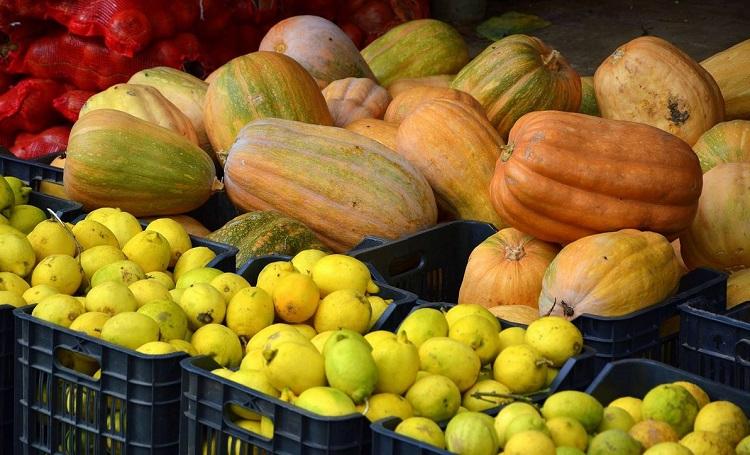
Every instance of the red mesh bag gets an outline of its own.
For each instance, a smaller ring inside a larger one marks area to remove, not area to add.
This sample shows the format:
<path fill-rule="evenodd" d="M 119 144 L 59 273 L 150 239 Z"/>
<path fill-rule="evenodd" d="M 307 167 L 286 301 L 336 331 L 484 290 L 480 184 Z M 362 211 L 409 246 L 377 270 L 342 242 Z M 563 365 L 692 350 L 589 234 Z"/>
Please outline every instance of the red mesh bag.
<path fill-rule="evenodd" d="M 359 0 L 347 1 L 337 0 L 338 5 L 336 21 L 339 25 L 352 39 L 359 47 L 363 47 L 395 26 L 407 21 L 429 17 L 429 0 Z"/>
<path fill-rule="evenodd" d="M 70 126 L 55 126 L 36 134 L 28 133 L 22 133 L 17 136 L 13 145 L 10 150 L 16 157 L 28 160 L 35 159 L 61 152 L 66 150 L 69 134 L 71 129 Z"/>
<path fill-rule="evenodd" d="M 57 112 L 53 107 L 53 100 L 62 93 L 64 89 L 63 85 L 53 80 L 37 79 L 25 79 L 14 86 L 0 97 L 0 134 L 12 134 L 18 131 L 38 132 L 58 122 L 60 118 Z"/>
<path fill-rule="evenodd" d="M 72 122 L 76 122 L 83 104 L 96 93 L 91 91 L 72 89 L 74 90 L 69 90 L 53 100 L 53 106 L 63 117 Z"/>
<path fill-rule="evenodd" d="M 2 0 L 0 3 L 0 15 L 8 22 L 15 21 L 21 19 L 27 18 L 45 19 L 47 6 L 48 1 L 42 0 Z"/>

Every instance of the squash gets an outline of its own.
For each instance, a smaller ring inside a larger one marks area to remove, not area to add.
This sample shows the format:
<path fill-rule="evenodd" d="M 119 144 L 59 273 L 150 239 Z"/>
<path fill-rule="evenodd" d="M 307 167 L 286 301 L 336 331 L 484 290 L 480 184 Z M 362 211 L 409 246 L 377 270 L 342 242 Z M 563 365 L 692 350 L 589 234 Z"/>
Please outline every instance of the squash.
<path fill-rule="evenodd" d="M 90 97 L 82 107 L 79 114 L 79 118 L 89 112 L 98 109 L 112 109 L 125 112 L 138 118 L 168 129 L 184 137 L 195 144 L 199 143 L 197 134 L 190 120 L 172 103 L 155 88 L 147 85 L 133 84 L 116 84 Z"/>
<path fill-rule="evenodd" d="M 279 53 L 262 51 L 241 56 L 231 60 L 222 66 L 209 85 L 204 106 L 204 122 L 209 139 L 221 165 L 225 163 L 227 153 L 241 128 L 253 120 L 261 118 L 271 117 L 325 125 L 333 125 L 332 119 L 324 98 L 317 84 L 306 70 L 291 58 Z"/>
<path fill-rule="evenodd" d="M 508 143 L 498 161 L 490 190 L 493 205 L 503 219 L 512 226 L 542 240 L 558 243 L 567 243 L 591 234 L 633 228 L 658 232 L 673 238 L 690 224 L 696 212 L 702 184 L 700 167 L 696 155 L 685 142 L 672 135 L 648 125 L 600 118 L 577 113 L 544 111 L 526 114 L 513 126 Z"/>
<path fill-rule="evenodd" d="M 750 301 L 750 269 L 742 269 L 731 274 L 728 279 L 727 284 L 727 303 L 726 308 L 729 309 L 747 301 Z"/>
<path fill-rule="evenodd" d="M 513 228 L 505 228 L 485 240 L 473 249 L 467 263 L 460 289 L 458 299 L 458 304 L 479 304 L 489 308 L 500 305 L 524 305 L 537 310 L 539 296 L 545 271 L 560 249 L 558 246 L 538 240 Z"/>
<path fill-rule="evenodd" d="M 305 249 L 315 249 L 326 250 L 326 248 L 311 230 L 301 222 L 274 211 L 256 211 L 239 215 L 206 237 L 211 240 L 238 247 L 236 262 L 237 269 L 254 256 L 273 254 L 292 256 Z"/>
<path fill-rule="evenodd" d="M 162 95 L 179 109 L 190 121 L 197 135 L 198 143 L 208 154 L 213 154 L 210 142 L 207 135 L 203 121 L 203 106 L 208 84 L 188 73 L 169 67 L 155 67 L 137 72 L 130 77 L 127 84 L 134 84 L 147 85 L 157 89 Z"/>
<path fill-rule="evenodd" d="M 386 90 L 378 85 L 370 79 L 362 78 L 349 78 L 335 81 L 322 90 L 322 92 L 332 116 L 334 125 L 343 127 L 356 120 L 364 118 L 382 118 L 391 100 L 390 96 Z"/>
<path fill-rule="evenodd" d="M 594 75 L 594 87 L 599 108 L 603 117 L 612 119 L 638 122 L 654 126 L 677 136 L 692 146 L 704 132 L 724 118 L 724 103 L 718 86 L 709 73 L 682 51 L 663 39 L 652 36 L 642 36 L 619 47 L 599 66 Z"/>
<path fill-rule="evenodd" d="M 503 141 L 497 132 L 481 113 L 461 102 L 447 99 L 436 99 L 422 104 L 399 125 L 396 151 L 415 166 L 426 178 L 433 190 L 440 210 L 455 218 L 490 222 L 501 228 L 506 225 L 493 209 L 489 197 L 489 186 Z"/>
<path fill-rule="evenodd" d="M 582 238 L 565 246 L 550 264 L 544 275 L 539 300 L 539 313 L 565 317 L 571 321 L 584 314 L 607 317 L 623 316 L 664 301 L 677 290 L 682 271 L 670 242 L 660 234 L 629 229 L 598 234 Z"/>
<path fill-rule="evenodd" d="M 540 318 L 540 316 L 537 309 L 524 305 L 502 305 L 489 308 L 489 311 L 495 316 L 503 321 L 506 321 L 518 324 L 529 325 L 536 320 Z"/>
<path fill-rule="evenodd" d="M 364 48 L 361 53 L 381 85 L 388 88 L 395 80 L 455 73 L 463 67 L 469 60 L 468 48 L 461 35 L 452 26 L 434 19 L 420 19 L 406 22 L 391 29 Z"/>
<path fill-rule="evenodd" d="M 425 102 L 435 99 L 446 99 L 459 101 L 471 107 L 484 116 L 484 110 L 477 100 L 470 95 L 460 91 L 445 87 L 422 86 L 418 86 L 403 92 L 391 101 L 383 117 L 385 121 L 400 123 L 408 116 L 419 106 Z"/>
<path fill-rule="evenodd" d="M 259 50 L 276 52 L 284 54 L 292 58 L 302 65 L 315 79 L 320 88 L 324 88 L 333 81 L 351 77 L 356 78 L 367 78 L 375 80 L 375 76 L 350 37 L 334 23 L 322 17 L 307 15 L 302 15 L 285 19 L 277 23 L 269 29 L 259 45 Z"/>
<path fill-rule="evenodd" d="M 732 162 L 750 162 L 750 121 L 744 120 L 735 120 L 717 124 L 705 132 L 694 145 L 693 149 L 698 156 L 702 169 L 704 173 L 721 163 Z"/>
<path fill-rule="evenodd" d="M 389 93 L 393 99 L 394 98 L 405 91 L 415 87 L 420 87 L 424 86 L 433 87 L 449 87 L 451 82 L 455 78 L 455 74 L 443 74 L 441 75 L 427 76 L 415 78 L 407 78 L 399 79 L 392 83 L 388 88 Z"/>
<path fill-rule="evenodd" d="M 558 110 L 578 112 L 581 100 L 581 81 L 579 76 L 559 52 L 550 48 L 540 40 L 536 38 L 518 34 L 506 37 L 492 44 L 461 70 L 451 84 L 452 88 L 466 92 L 478 100 L 483 107 L 490 121 L 498 130 L 501 136 L 505 139 L 514 123 L 527 112 L 542 110 Z"/>
<path fill-rule="evenodd" d="M 720 88 L 725 105 L 725 116 L 726 120 L 739 119 L 750 119 L 750 38 L 716 54 L 701 62 L 701 66 L 709 72 Z"/>
<path fill-rule="evenodd" d="M 345 128 L 376 141 L 395 151 L 397 146 L 397 140 L 398 124 L 392 123 L 377 119 L 360 119 L 348 124 Z"/>
<path fill-rule="evenodd" d="M 336 252 L 343 252 L 358 244 L 366 234 L 393 239 L 432 225 L 436 222 L 436 205 L 432 191 L 422 174 L 407 161 L 380 143 L 347 130 L 280 119 L 255 120 L 242 129 L 231 149 L 226 163 L 224 179 L 228 196 L 235 206 L 245 211 L 262 210 L 276 210 L 309 226 L 323 242 Z"/>
<path fill-rule="evenodd" d="M 600 112 L 597 104 L 594 87 L 593 76 L 588 76 L 586 77 L 581 77 L 582 96 L 579 111 L 581 113 L 594 116 L 600 116 Z"/>
<path fill-rule="evenodd" d="M 213 191 L 222 185 L 216 179 L 214 165 L 209 156 L 195 144 L 174 132 L 120 111 L 108 109 L 96 109 L 81 116 L 72 128 L 68 144 L 64 174 L 64 189 L 69 198 L 82 203 L 86 211 L 102 207 L 117 207 L 136 216 L 164 215 L 181 214 L 197 208 L 207 201 Z"/>
<path fill-rule="evenodd" d="M 750 224 L 750 163 L 723 163 L 705 173 L 703 177 L 703 188 L 696 216 L 687 230 L 680 235 L 681 253 L 687 267 L 691 269 L 698 267 L 707 267 L 733 271 L 750 267 L 750 232 L 747 228 Z"/>

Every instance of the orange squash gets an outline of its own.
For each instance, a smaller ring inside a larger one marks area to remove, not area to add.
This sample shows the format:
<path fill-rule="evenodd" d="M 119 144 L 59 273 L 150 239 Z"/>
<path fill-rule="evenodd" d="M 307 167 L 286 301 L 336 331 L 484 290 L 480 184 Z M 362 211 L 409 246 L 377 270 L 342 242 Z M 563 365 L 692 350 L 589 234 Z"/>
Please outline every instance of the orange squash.
<path fill-rule="evenodd" d="M 451 82 L 456 76 L 452 74 L 444 74 L 442 75 L 438 75 L 413 78 L 406 78 L 397 80 L 388 87 L 389 94 L 394 98 L 405 91 L 418 86 L 445 87 L 449 87 Z"/>
<path fill-rule="evenodd" d="M 514 125 L 507 145 L 498 161 L 490 190 L 493 205 L 502 218 L 512 226 L 537 238 L 556 243 L 567 243 L 591 234 L 629 228 L 655 231 L 673 237 L 690 225 L 696 211 L 701 190 L 701 171 L 696 155 L 685 142 L 656 128 L 643 124 L 611 120 L 575 113 L 544 111 L 526 114 Z"/>
<path fill-rule="evenodd" d="M 489 308 L 500 305 L 523 305 L 537 309 L 539 296 L 542 286 L 542 279 L 548 266 L 559 251 L 558 246 L 538 240 L 513 228 L 505 228 L 485 240 L 474 249 L 469 258 L 460 289 L 458 299 L 459 304 L 479 304 Z"/>
<path fill-rule="evenodd" d="M 750 269 L 742 269 L 731 274 L 728 279 L 727 286 L 727 304 L 726 308 L 728 309 L 750 300 Z"/>
<path fill-rule="evenodd" d="M 698 156 L 702 169 L 704 173 L 721 163 L 730 162 L 750 162 L 750 121 L 744 120 L 735 120 L 717 124 L 703 134 L 694 145 L 693 149 Z"/>
<path fill-rule="evenodd" d="M 444 99 L 436 99 L 422 104 L 399 125 L 396 151 L 414 165 L 427 179 L 435 193 L 439 209 L 459 219 L 477 220 L 492 223 L 499 227 L 505 227 L 503 221 L 492 208 L 489 197 L 489 185 L 503 140 L 484 116 L 462 102 Z"/>
<path fill-rule="evenodd" d="M 387 91 L 370 79 L 362 78 L 348 78 L 334 81 L 326 87 L 322 91 L 332 117 L 335 126 L 343 127 L 356 120 L 364 118 L 382 118 L 391 99 Z"/>
<path fill-rule="evenodd" d="M 397 140 L 398 124 L 387 122 L 383 120 L 368 118 L 363 118 L 348 124 L 345 128 L 381 143 L 390 149 L 395 151 L 397 146 Z"/>
<path fill-rule="evenodd" d="M 725 116 L 727 120 L 738 119 L 750 119 L 750 38 L 716 54 L 701 62 L 701 66 L 709 72 L 720 88 L 725 104 Z"/>
<path fill-rule="evenodd" d="M 489 308 L 489 311 L 498 318 L 504 321 L 512 322 L 514 323 L 528 325 L 540 318 L 538 310 L 529 306 L 523 305 L 501 305 Z"/>
<path fill-rule="evenodd" d="M 682 51 L 670 43 L 658 37 L 644 36 L 635 39 L 619 47 L 598 67 L 594 76 L 594 87 L 599 108 L 603 117 L 612 119 L 639 122 L 654 126 L 677 136 L 692 146 L 703 133 L 724 118 L 724 103 L 719 87 L 709 73 Z"/>
<path fill-rule="evenodd" d="M 435 99 L 445 99 L 459 101 L 471 107 L 484 115 L 484 110 L 477 100 L 467 93 L 445 87 L 422 86 L 418 86 L 403 92 L 392 100 L 385 113 L 383 119 L 390 122 L 400 123 L 416 109 L 417 107 L 426 102 Z"/>

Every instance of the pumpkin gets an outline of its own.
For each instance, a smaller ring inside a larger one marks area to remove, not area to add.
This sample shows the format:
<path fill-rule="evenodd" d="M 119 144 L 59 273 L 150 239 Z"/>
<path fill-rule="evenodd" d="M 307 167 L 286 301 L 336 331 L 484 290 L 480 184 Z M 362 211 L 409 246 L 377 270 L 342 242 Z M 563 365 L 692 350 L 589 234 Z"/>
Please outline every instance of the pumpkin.
<path fill-rule="evenodd" d="M 198 143 L 207 153 L 213 154 L 203 121 L 203 106 L 208 84 L 192 75 L 170 67 L 156 67 L 137 72 L 128 80 L 128 84 L 134 84 L 147 85 L 157 89 L 160 93 L 183 113 L 191 123 L 197 135 Z"/>
<path fill-rule="evenodd" d="M 259 51 L 271 51 L 284 54 L 292 58 L 302 65 L 315 79 L 321 89 L 333 81 L 351 77 L 376 79 L 357 48 L 347 34 L 332 22 L 322 17 L 305 15 L 287 18 L 277 23 L 266 33 L 259 46 Z"/>
<path fill-rule="evenodd" d="M 455 74 L 443 74 L 441 75 L 427 76 L 416 78 L 409 78 L 399 79 L 392 83 L 388 88 L 389 93 L 393 99 L 394 98 L 405 91 L 417 87 L 427 86 L 430 87 L 449 87 L 451 82 L 455 78 Z"/>
<path fill-rule="evenodd" d="M 537 309 L 524 305 L 501 305 L 489 308 L 489 311 L 498 318 L 502 320 L 518 324 L 529 325 L 536 320 L 540 318 L 540 316 Z"/>
<path fill-rule="evenodd" d="M 727 303 L 726 308 L 729 309 L 747 301 L 750 301 L 750 269 L 742 269 L 731 274 L 728 279 L 727 284 Z"/>
<path fill-rule="evenodd" d="M 705 132 L 694 145 L 693 149 L 697 155 L 704 173 L 721 163 L 732 162 L 750 162 L 750 121 L 744 120 L 735 120 L 717 124 Z"/>
<path fill-rule="evenodd" d="M 725 118 L 729 120 L 734 119 L 750 119 L 750 38 L 716 54 L 701 62 L 701 66 L 709 72 L 720 88 L 725 105 Z"/>
<path fill-rule="evenodd" d="M 690 147 L 677 137 L 645 124 L 612 120 L 575 113 L 545 111 L 526 114 L 513 126 L 508 143 L 498 161 L 490 190 L 493 205 L 503 219 L 512 226 L 537 238 L 556 243 L 567 243 L 588 235 L 627 228 L 636 228 L 658 232 L 673 237 L 689 226 L 695 214 L 701 190 L 701 172 L 697 157 Z"/>
<path fill-rule="evenodd" d="M 523 305 L 537 309 L 543 276 L 548 266 L 559 250 L 558 246 L 538 240 L 513 228 L 505 228 L 485 240 L 473 249 L 468 261 L 459 292 L 458 304 L 479 304 L 489 308 L 500 305 Z"/>
<path fill-rule="evenodd" d="M 446 87 L 418 86 L 403 92 L 395 98 L 391 102 L 388 106 L 383 119 L 390 122 L 400 123 L 418 107 L 423 103 L 435 99 L 446 99 L 459 101 L 471 107 L 484 116 L 484 111 L 481 105 L 470 95 L 466 93 Z"/>
<path fill-rule="evenodd" d="M 536 38 L 518 34 L 506 37 L 492 44 L 461 70 L 451 84 L 452 88 L 463 91 L 473 96 L 483 107 L 491 123 L 496 127 L 503 138 L 507 138 L 508 133 L 515 122 L 527 112 L 542 110 L 578 111 L 581 100 L 581 79 L 559 52 L 550 48 L 540 40 Z"/>
<path fill-rule="evenodd" d="M 391 29 L 364 48 L 361 53 L 381 85 L 387 88 L 398 79 L 412 78 L 455 73 L 469 61 L 468 48 L 461 35 L 450 25 L 434 19 L 421 19 L 407 22 Z"/>
<path fill-rule="evenodd" d="M 435 194 L 439 209 L 454 218 L 490 222 L 501 228 L 506 225 L 493 209 L 489 199 L 489 186 L 503 141 L 497 132 L 482 114 L 463 103 L 451 100 L 436 99 L 422 104 L 399 125 L 396 151 L 415 166 L 426 178 Z"/>
<path fill-rule="evenodd" d="M 305 249 L 317 249 L 326 250 L 326 248 L 311 230 L 301 222 L 274 211 L 256 211 L 239 215 L 206 237 L 211 240 L 238 247 L 236 262 L 238 268 L 254 256 L 276 254 L 292 256 Z"/>
<path fill-rule="evenodd" d="M 709 73 L 677 47 L 658 37 L 644 36 L 635 39 L 619 47 L 599 66 L 594 75 L 594 86 L 598 105 L 603 117 L 618 120 L 625 120 L 648 124 L 673 134 L 693 145 L 704 132 L 724 118 L 724 103 L 718 86 Z"/>
<path fill-rule="evenodd" d="M 275 210 L 300 221 L 312 229 L 324 243 L 337 252 L 344 252 L 359 243 L 366 234 L 393 239 L 432 225 L 436 222 L 436 206 L 432 191 L 422 174 L 407 161 L 380 143 L 345 129 L 308 124 L 280 119 L 264 119 L 252 122 L 242 129 L 231 149 L 225 167 L 224 183 L 230 200 L 243 211 Z"/>
<path fill-rule="evenodd" d="M 252 120 L 269 117 L 326 125 L 333 125 L 332 119 L 324 98 L 315 81 L 306 70 L 291 58 L 279 53 L 261 51 L 238 57 L 223 65 L 210 84 L 206 95 L 204 109 L 204 123 L 212 146 L 221 164 L 224 164 L 229 149 L 241 128 Z"/>
<path fill-rule="evenodd" d="M 589 115 L 600 116 L 600 112 L 597 104 L 594 87 L 593 76 L 589 76 L 585 77 L 581 77 L 582 97 L 579 112 Z"/>
<path fill-rule="evenodd" d="M 539 313 L 565 317 L 571 321 L 584 314 L 607 317 L 614 317 L 626 315 L 661 302 L 677 290 L 682 271 L 670 242 L 660 234 L 629 229 L 597 234 L 582 238 L 565 246 L 552 261 L 544 274 L 539 301 Z"/>
<path fill-rule="evenodd" d="M 382 118 L 391 100 L 388 92 L 370 79 L 362 78 L 348 78 L 335 81 L 328 85 L 322 92 L 332 116 L 334 125 L 343 127 L 356 120 L 364 118 Z"/>
<path fill-rule="evenodd" d="M 169 215 L 188 212 L 201 206 L 221 184 L 216 180 L 214 164 L 205 152 L 189 140 L 167 129 L 120 111 L 108 109 L 97 109 L 82 115 L 72 128 L 68 144 L 64 174 L 64 189 L 69 198 L 82 203 L 87 211 L 102 207 L 117 207 L 136 216 Z"/>
<path fill-rule="evenodd" d="M 79 114 L 79 118 L 89 112 L 99 109 L 112 109 L 125 112 L 138 118 L 166 128 L 184 137 L 193 143 L 198 144 L 198 137 L 189 119 L 172 103 L 155 88 L 150 86 L 137 84 L 116 84 L 103 91 L 91 96 L 82 107 Z"/>
<path fill-rule="evenodd" d="M 357 120 L 347 125 L 346 129 L 367 137 L 376 141 L 395 151 L 397 146 L 397 140 L 398 124 L 393 123 L 382 120 L 365 118 Z"/>
<path fill-rule="evenodd" d="M 681 253 L 687 267 L 691 269 L 697 267 L 708 267 L 732 271 L 750 267 L 750 232 L 747 228 L 750 223 L 750 163 L 723 163 L 705 173 L 703 177 L 703 188 L 696 216 L 687 230 L 680 235 Z"/>

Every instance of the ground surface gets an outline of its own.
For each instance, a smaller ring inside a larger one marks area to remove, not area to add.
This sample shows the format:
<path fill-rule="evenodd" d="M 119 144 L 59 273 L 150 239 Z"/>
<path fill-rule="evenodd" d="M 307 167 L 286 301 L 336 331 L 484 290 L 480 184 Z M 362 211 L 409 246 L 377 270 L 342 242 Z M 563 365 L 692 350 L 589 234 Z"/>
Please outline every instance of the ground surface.
<path fill-rule="evenodd" d="M 699 61 L 738 42 L 750 38 L 750 0 L 726 0 L 722 1 L 700 0 L 657 0 L 653 1 L 617 0 L 542 0 L 538 1 L 501 0 L 487 2 L 486 17 L 502 14 L 508 10 L 540 16 L 553 24 L 545 28 L 530 32 L 561 52 L 581 75 L 592 75 L 600 63 L 620 45 L 636 37 L 646 34 L 658 36 L 668 40 Z M 491 43 L 474 33 L 474 24 L 458 26 L 469 42 L 473 57 Z"/>

